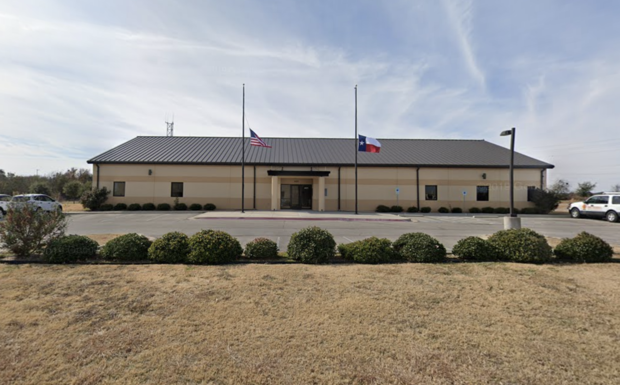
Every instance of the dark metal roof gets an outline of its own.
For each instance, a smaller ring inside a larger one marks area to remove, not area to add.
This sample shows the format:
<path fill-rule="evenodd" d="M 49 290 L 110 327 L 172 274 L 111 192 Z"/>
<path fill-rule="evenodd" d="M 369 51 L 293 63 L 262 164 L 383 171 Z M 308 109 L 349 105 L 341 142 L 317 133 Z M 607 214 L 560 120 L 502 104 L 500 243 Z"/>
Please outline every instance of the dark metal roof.
<path fill-rule="evenodd" d="M 380 153 L 358 153 L 358 166 L 482 167 L 509 167 L 510 150 L 483 140 L 386 139 L 378 139 L 382 145 Z M 221 137 L 191 137 L 139 136 L 89 160 L 88 163 L 107 164 L 181 164 L 240 165 L 242 160 L 241 138 Z M 356 139 L 330 138 L 262 138 L 271 148 L 250 146 L 250 138 L 245 139 L 245 163 L 249 165 L 266 165 L 349 166 L 354 165 L 357 143 Z M 515 152 L 515 167 L 524 168 L 552 168 L 555 166 Z"/>

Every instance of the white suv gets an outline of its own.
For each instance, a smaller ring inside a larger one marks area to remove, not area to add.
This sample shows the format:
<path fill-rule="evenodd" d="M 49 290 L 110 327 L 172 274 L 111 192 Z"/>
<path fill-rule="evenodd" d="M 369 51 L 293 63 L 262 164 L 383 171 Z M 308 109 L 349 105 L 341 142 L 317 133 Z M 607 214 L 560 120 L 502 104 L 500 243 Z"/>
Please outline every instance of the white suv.
<path fill-rule="evenodd" d="M 0 218 L 5 215 L 8 208 L 7 206 L 12 197 L 9 195 L 4 194 L 0 194 Z"/>
<path fill-rule="evenodd" d="M 595 195 L 582 202 L 575 202 L 569 205 L 568 209 L 571 217 L 578 218 L 582 216 L 602 218 L 606 218 L 610 222 L 617 222 L 620 216 L 620 192 L 607 192 Z"/>
<path fill-rule="evenodd" d="M 18 195 L 13 197 L 10 203 L 11 206 L 18 206 L 22 204 L 31 204 L 45 211 L 62 211 L 62 205 L 49 196 L 42 194 L 26 194 L 24 195 Z"/>

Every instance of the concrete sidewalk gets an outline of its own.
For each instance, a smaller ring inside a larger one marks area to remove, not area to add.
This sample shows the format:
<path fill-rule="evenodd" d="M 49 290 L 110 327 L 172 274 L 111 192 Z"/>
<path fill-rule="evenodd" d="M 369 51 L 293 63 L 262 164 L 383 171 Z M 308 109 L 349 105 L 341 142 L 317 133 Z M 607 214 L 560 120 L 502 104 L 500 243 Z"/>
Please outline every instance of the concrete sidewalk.
<path fill-rule="evenodd" d="M 200 214 L 192 218 L 198 220 L 292 220 L 315 221 L 339 221 L 392 222 L 410 222 L 410 218 L 405 217 L 401 217 L 396 214 L 384 213 L 372 213 L 366 212 L 357 214 L 348 212 L 328 212 L 306 211 L 291 210 L 269 211 L 246 210 L 245 214 L 238 211 L 212 211 Z"/>

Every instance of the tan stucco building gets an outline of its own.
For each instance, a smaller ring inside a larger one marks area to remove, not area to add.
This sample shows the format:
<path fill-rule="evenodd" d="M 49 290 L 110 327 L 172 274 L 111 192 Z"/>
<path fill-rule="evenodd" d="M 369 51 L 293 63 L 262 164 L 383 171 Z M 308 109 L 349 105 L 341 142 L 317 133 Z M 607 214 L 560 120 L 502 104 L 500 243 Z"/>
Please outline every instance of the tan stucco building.
<path fill-rule="evenodd" d="M 252 147 L 246 139 L 244 156 L 240 138 L 173 137 L 138 137 L 87 161 L 92 164 L 95 186 L 108 188 L 112 192 L 108 203 L 173 203 L 176 198 L 187 205 L 213 203 L 218 209 L 237 210 L 242 209 L 242 159 L 244 164 L 244 208 L 262 210 L 298 209 L 322 211 L 355 211 L 355 164 L 356 140 L 346 139 L 264 138 L 273 148 Z M 434 212 L 440 207 L 468 209 L 472 207 L 509 207 L 509 150 L 482 140 L 437 140 L 381 139 L 381 154 L 358 153 L 358 211 L 375 211 L 376 205 L 430 207 Z M 528 189 L 546 187 L 546 170 L 554 166 L 516 152 L 515 157 L 515 208 L 529 207 Z"/>

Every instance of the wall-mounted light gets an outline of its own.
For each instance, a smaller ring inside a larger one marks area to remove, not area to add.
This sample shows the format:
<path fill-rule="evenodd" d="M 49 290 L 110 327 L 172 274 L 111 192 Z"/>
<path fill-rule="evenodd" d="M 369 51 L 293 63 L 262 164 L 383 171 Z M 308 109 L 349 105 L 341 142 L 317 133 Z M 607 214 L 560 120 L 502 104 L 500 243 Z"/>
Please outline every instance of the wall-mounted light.
<path fill-rule="evenodd" d="M 152 171 L 150 168 L 148 171 L 148 175 L 152 175 Z"/>
<path fill-rule="evenodd" d="M 482 179 L 486 179 L 487 175 L 486 173 L 482 173 L 481 177 L 482 175 Z"/>

